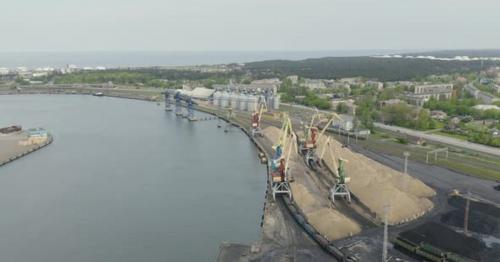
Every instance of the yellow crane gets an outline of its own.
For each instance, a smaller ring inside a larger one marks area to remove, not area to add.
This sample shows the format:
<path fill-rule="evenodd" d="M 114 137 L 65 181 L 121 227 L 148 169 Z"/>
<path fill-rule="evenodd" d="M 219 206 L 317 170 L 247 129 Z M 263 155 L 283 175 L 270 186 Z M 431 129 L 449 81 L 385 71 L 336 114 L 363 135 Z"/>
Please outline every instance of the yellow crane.
<path fill-rule="evenodd" d="M 339 115 L 333 112 L 332 111 L 331 116 L 326 124 L 321 131 L 318 137 L 318 140 L 321 139 L 328 128 L 332 124 L 334 120 L 345 121 Z"/>
<path fill-rule="evenodd" d="M 335 181 L 332 188 L 330 189 L 331 199 L 335 205 L 335 198 L 340 197 L 346 199 L 349 203 L 351 201 L 350 191 L 348 185 L 350 178 L 346 175 L 345 170 L 344 164 L 348 162 L 348 161 L 339 157 L 336 158 L 336 156 L 333 151 L 330 144 L 331 139 L 332 138 L 328 137 L 321 153 L 320 158 L 327 165 L 331 164 L 330 172 L 331 171 Z M 329 152 L 329 159 L 324 158 L 325 152 Z"/>
<path fill-rule="evenodd" d="M 290 120 L 287 114 L 283 114 L 283 124 L 281 129 L 280 136 L 277 142 L 273 147 L 275 154 L 271 162 L 271 186 L 274 199 L 277 194 L 288 194 L 290 198 L 292 197 L 290 188 L 289 184 L 290 180 L 289 163 L 292 151 L 296 150 L 295 137 L 292 129 L 292 125 Z"/>
<path fill-rule="evenodd" d="M 265 112 L 267 112 L 267 107 L 266 103 L 261 103 L 260 106 L 260 110 L 255 110 L 255 111 L 252 115 L 252 120 L 251 118 L 252 124 L 251 122 L 252 128 L 252 136 L 254 136 L 258 134 L 262 136 L 263 135 L 262 132 L 261 124 L 262 114 Z"/>
<path fill-rule="evenodd" d="M 300 149 L 306 163 L 311 169 L 315 169 L 316 165 L 320 162 L 316 152 L 317 144 L 323 137 L 325 133 L 328 128 L 333 122 L 333 121 L 337 119 L 343 121 L 341 117 L 335 113 L 331 113 L 331 116 L 327 121 L 323 128 L 319 132 L 318 124 L 326 119 L 321 119 L 321 115 L 316 109 L 316 114 L 312 116 L 311 124 L 306 127 L 306 133 L 305 135 L 306 139 L 301 142 Z M 318 123 L 314 125 L 314 121 L 318 118 Z"/>

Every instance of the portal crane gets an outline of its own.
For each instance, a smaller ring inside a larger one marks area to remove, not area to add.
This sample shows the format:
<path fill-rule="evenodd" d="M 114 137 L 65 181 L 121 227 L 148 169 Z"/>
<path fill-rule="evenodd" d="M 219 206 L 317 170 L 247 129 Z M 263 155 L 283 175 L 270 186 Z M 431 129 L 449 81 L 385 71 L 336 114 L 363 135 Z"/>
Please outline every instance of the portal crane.
<path fill-rule="evenodd" d="M 300 150 L 308 166 L 312 169 L 314 169 L 316 165 L 319 165 L 319 159 L 316 153 L 317 146 L 317 142 L 323 137 L 325 133 L 328 128 L 333 122 L 336 119 L 342 120 L 342 118 L 335 113 L 331 113 L 331 117 L 320 132 L 319 129 L 314 123 L 315 120 L 318 119 L 318 123 L 322 121 L 319 113 L 316 109 L 316 114 L 313 115 L 310 125 L 306 127 L 305 134 L 305 138 L 300 144 Z"/>
<path fill-rule="evenodd" d="M 346 176 L 345 171 L 344 164 L 348 161 L 341 158 L 336 159 L 335 155 L 331 149 L 330 142 L 331 138 L 329 137 L 326 142 L 323 148 L 320 158 L 325 162 L 327 162 L 324 157 L 326 151 L 328 151 L 330 158 L 328 162 L 332 162 L 333 170 L 330 170 L 333 174 L 335 182 L 334 182 L 333 186 L 330 190 L 332 202 L 335 204 L 335 197 L 341 197 L 346 199 L 350 204 L 351 198 L 348 183 L 350 180 L 350 178 Z M 336 164 L 338 160 L 338 165 Z"/>
<path fill-rule="evenodd" d="M 273 147 L 275 153 L 273 157 L 270 165 L 271 177 L 271 186 L 272 190 L 273 198 L 276 199 L 276 195 L 281 194 L 288 194 L 290 198 L 292 198 L 291 189 L 289 184 L 291 176 L 289 172 L 289 160 L 294 147 L 296 151 L 295 136 L 292 129 L 291 121 L 285 113 L 283 119 L 284 119 L 280 134 L 280 137 L 278 141 Z"/>
<path fill-rule="evenodd" d="M 332 186 L 331 193 L 331 198 L 333 203 L 335 204 L 335 197 L 338 196 L 345 198 L 349 203 L 351 202 L 351 198 L 349 189 L 347 183 L 350 181 L 350 177 L 345 176 L 344 163 L 348 161 L 341 158 L 339 158 L 338 161 L 339 165 L 337 171 L 337 177 L 333 187 Z"/>
<path fill-rule="evenodd" d="M 312 116 L 311 121 L 309 125 L 305 126 L 304 134 L 304 138 L 300 143 L 300 150 L 305 158 L 305 160 L 309 167 L 313 168 L 314 166 L 314 159 L 313 161 L 314 149 L 316 148 L 316 144 L 318 136 L 318 129 L 315 125 L 314 127 L 314 122 L 317 117 L 319 118 L 319 113 L 317 109 L 315 109 L 316 113 Z"/>
<path fill-rule="evenodd" d="M 267 112 L 267 107 L 266 103 L 261 103 L 260 106 L 260 110 L 256 110 L 252 115 L 251 123 L 252 127 L 252 136 L 254 137 L 258 134 L 263 137 L 261 125 L 262 114 L 265 112 Z"/>

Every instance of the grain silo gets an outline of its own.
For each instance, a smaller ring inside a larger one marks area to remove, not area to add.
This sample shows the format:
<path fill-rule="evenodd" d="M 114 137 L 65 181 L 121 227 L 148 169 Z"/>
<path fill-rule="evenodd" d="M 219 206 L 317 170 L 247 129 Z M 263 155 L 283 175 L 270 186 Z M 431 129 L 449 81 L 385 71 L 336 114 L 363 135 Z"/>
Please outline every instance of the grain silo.
<path fill-rule="evenodd" d="M 277 93 L 274 97 L 273 105 L 273 109 L 275 110 L 279 110 L 280 102 L 280 95 L 278 94 Z"/>
<path fill-rule="evenodd" d="M 251 95 L 249 97 L 248 96 L 247 111 L 253 112 L 258 110 L 257 107 L 258 102 L 257 104 L 258 98 L 255 96 Z"/>
<path fill-rule="evenodd" d="M 221 93 L 217 91 L 217 92 L 214 93 L 213 98 L 213 105 L 216 106 L 220 106 L 220 97 Z"/>
<path fill-rule="evenodd" d="M 238 94 L 233 92 L 234 93 L 230 93 L 230 105 L 232 109 L 238 109 L 238 96 L 239 98 Z"/>
<path fill-rule="evenodd" d="M 229 94 L 227 92 L 223 92 L 221 95 L 220 100 L 220 106 L 224 108 L 226 108 L 228 106 L 229 102 Z"/>
<path fill-rule="evenodd" d="M 240 94 L 239 99 L 239 109 L 240 111 L 244 111 L 247 110 L 248 98 L 245 94 L 241 93 L 243 94 Z"/>

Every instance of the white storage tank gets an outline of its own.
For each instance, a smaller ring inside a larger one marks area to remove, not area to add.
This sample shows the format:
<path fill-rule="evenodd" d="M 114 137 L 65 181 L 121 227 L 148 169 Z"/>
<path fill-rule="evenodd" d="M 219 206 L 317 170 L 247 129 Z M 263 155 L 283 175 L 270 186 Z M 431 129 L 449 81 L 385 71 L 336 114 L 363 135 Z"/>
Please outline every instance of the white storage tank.
<path fill-rule="evenodd" d="M 215 92 L 213 96 L 213 105 L 216 106 L 220 106 L 220 99 L 221 93 L 219 92 Z"/>
<path fill-rule="evenodd" d="M 235 97 L 236 103 L 234 108 L 237 110 L 239 110 L 240 105 L 241 101 L 241 95 L 239 93 L 235 93 Z"/>
<path fill-rule="evenodd" d="M 224 108 L 226 108 L 228 106 L 229 102 L 229 94 L 225 92 L 224 91 L 221 95 L 220 100 L 220 106 Z"/>
<path fill-rule="evenodd" d="M 247 110 L 248 111 L 253 112 L 257 110 L 258 110 L 257 107 L 257 99 L 259 99 L 255 96 L 251 95 L 248 97 Z"/>
<path fill-rule="evenodd" d="M 268 106 L 267 101 L 265 96 L 261 95 L 258 101 L 258 105 L 257 106 L 259 110 L 261 108 L 259 107 L 263 104 L 266 104 L 264 105 Z"/>
<path fill-rule="evenodd" d="M 270 95 L 272 96 L 267 96 L 266 98 L 267 104 L 266 104 L 269 111 L 273 110 L 274 106 L 273 108 L 274 96 Z"/>
<path fill-rule="evenodd" d="M 274 95 L 273 108 L 275 110 L 279 110 L 280 102 L 280 96 L 278 93 L 275 97 Z"/>
<path fill-rule="evenodd" d="M 232 93 L 230 94 L 230 98 L 231 108 L 234 109 L 238 109 L 238 101 L 239 95 L 236 93 Z"/>
<path fill-rule="evenodd" d="M 267 107 L 268 105 L 268 104 L 266 100 L 266 97 L 264 95 L 260 95 L 258 99 L 258 106 L 260 110 L 260 105 L 265 103 Z"/>
<path fill-rule="evenodd" d="M 239 99 L 239 109 L 240 111 L 244 111 L 247 110 L 247 106 L 248 100 L 247 96 L 244 94 L 240 94 Z"/>

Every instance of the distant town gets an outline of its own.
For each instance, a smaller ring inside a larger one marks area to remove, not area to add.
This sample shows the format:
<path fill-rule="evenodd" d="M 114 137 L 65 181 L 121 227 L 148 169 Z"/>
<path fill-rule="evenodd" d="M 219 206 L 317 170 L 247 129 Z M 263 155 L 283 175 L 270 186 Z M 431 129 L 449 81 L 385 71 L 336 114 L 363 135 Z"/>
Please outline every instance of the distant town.
<path fill-rule="evenodd" d="M 47 85 L 51 86 L 88 84 L 98 88 L 118 88 L 183 89 L 188 91 L 200 87 L 219 90 L 230 90 L 237 86 L 253 90 L 273 90 L 273 101 L 277 99 L 282 103 L 303 105 L 324 110 L 332 110 L 350 117 L 350 122 L 344 126 L 348 129 L 368 129 L 373 131 L 377 123 L 413 129 L 495 147 L 500 147 L 500 66 L 485 66 L 482 62 L 478 71 L 452 72 L 445 74 L 434 74 L 396 81 L 380 81 L 376 78 L 362 77 L 343 77 L 332 79 L 321 79 L 285 74 L 276 70 L 254 70 L 255 66 L 242 64 L 139 68 L 79 67 L 75 65 L 68 65 L 62 68 L 43 67 L 31 69 L 24 67 L 19 67 L 14 69 L 0 68 L 0 85 L 13 90 L 28 86 Z M 478 59 L 465 56 L 454 56 L 454 60 L 478 61 Z M 409 59 L 401 56 L 375 59 Z M 435 59 L 429 56 L 414 56 L 418 58 Z"/>

